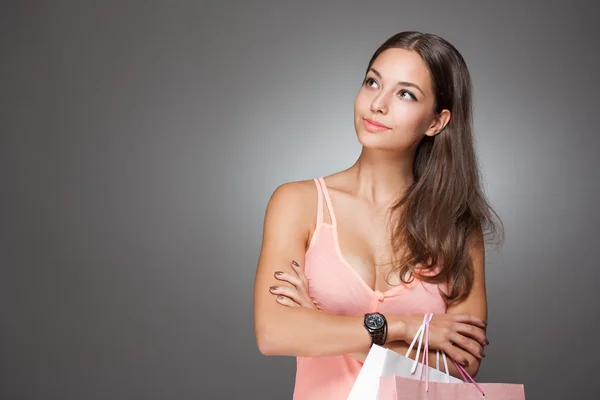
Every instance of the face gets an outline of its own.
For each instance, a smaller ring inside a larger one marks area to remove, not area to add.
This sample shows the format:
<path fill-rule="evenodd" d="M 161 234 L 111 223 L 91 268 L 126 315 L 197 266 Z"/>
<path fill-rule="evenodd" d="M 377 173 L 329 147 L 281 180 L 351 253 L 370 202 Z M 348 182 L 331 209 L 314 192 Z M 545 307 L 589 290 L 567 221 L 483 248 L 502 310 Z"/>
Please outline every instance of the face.
<path fill-rule="evenodd" d="M 432 111 L 435 100 L 429 72 L 423 60 L 415 51 L 393 48 L 381 53 L 373 63 L 366 75 L 365 80 L 357 95 L 354 106 L 354 123 L 359 142 L 365 147 L 403 152 L 415 148 L 425 135 L 434 136 L 445 126 L 449 118 L 449 111 L 445 110 L 437 115 Z"/>

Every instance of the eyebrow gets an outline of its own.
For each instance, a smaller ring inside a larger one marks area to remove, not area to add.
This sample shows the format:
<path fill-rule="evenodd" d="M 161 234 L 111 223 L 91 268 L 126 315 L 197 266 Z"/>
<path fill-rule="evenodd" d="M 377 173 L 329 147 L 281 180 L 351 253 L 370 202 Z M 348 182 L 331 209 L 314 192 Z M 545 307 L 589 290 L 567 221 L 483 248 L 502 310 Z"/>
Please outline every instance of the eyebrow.
<path fill-rule="evenodd" d="M 404 81 L 401 81 L 397 82 L 397 85 L 412 87 L 416 88 L 417 89 L 425 96 L 425 95 L 422 89 L 416 84 L 410 82 Z M 374 68 L 370 68 L 371 71 L 381 79 L 382 79 L 382 77 L 380 73 L 375 69 Z"/>

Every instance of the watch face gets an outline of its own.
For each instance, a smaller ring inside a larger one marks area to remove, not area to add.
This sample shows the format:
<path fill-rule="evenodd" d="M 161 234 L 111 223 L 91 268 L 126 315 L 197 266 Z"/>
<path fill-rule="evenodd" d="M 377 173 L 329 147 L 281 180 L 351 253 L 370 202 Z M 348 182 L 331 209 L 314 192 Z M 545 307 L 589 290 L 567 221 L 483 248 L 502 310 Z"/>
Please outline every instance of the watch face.
<path fill-rule="evenodd" d="M 365 324 L 368 328 L 373 329 L 379 329 L 384 326 L 384 321 L 382 317 L 378 314 L 371 314 L 370 316 L 369 314 L 365 320 Z"/>

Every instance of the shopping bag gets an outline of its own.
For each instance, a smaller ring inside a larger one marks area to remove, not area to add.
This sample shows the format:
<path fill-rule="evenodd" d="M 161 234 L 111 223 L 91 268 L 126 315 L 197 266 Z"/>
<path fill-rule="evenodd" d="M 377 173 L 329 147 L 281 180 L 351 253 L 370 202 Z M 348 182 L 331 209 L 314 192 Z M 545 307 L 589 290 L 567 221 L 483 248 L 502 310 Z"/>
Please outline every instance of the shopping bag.
<path fill-rule="evenodd" d="M 428 369 L 424 367 L 425 375 L 425 380 L 420 372 L 417 380 L 400 376 L 380 376 L 378 400 L 476 400 L 525 400 L 524 384 L 498 383 L 476 383 L 462 366 L 452 360 L 463 378 L 463 381 L 455 382 L 433 381 L 428 378 Z M 425 346 L 424 356 L 428 351 L 429 322 L 433 314 L 426 318 L 425 335 Z M 423 357 L 423 363 L 428 367 L 428 357 Z M 446 374 L 449 371 L 446 365 Z"/>
<path fill-rule="evenodd" d="M 377 400 L 379 391 L 380 377 L 385 376 L 400 376 L 411 379 L 420 379 L 416 374 L 417 367 L 421 372 L 424 367 L 423 363 L 418 362 L 419 356 L 422 346 L 426 323 L 425 316 L 423 321 L 405 355 L 401 354 L 377 345 L 372 346 L 356 379 L 348 398 L 348 400 Z M 460 380 L 440 371 L 438 356 L 435 369 L 431 367 L 427 366 L 427 371 L 430 381 L 457 382 L 463 382 Z M 416 343 L 418 339 L 417 355 L 414 360 L 408 357 Z"/>
<path fill-rule="evenodd" d="M 494 383 L 479 383 L 480 391 L 471 383 L 457 383 L 429 382 L 429 388 L 426 390 L 424 381 L 396 376 L 384 376 L 380 378 L 380 385 L 379 400 L 494 400 L 525 400 L 524 386 L 520 384 Z"/>

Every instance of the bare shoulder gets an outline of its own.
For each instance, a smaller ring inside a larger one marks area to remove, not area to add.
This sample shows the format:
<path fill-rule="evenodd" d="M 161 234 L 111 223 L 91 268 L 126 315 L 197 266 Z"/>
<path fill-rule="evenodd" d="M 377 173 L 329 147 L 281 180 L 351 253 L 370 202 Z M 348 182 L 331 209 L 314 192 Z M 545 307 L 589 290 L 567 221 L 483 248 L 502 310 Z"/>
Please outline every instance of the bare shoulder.
<path fill-rule="evenodd" d="M 305 180 L 301 181 L 293 181 L 280 184 L 274 191 L 270 197 L 267 210 L 275 208 L 303 214 L 311 212 L 311 207 L 316 201 L 317 191 L 314 181 L 310 180 Z"/>
<path fill-rule="evenodd" d="M 265 218 L 265 225 L 275 225 L 280 227 L 286 224 L 291 224 L 289 228 L 297 231 L 301 231 L 308 236 L 316 216 L 317 192 L 316 186 L 314 180 L 304 180 L 300 181 L 293 181 L 280 184 L 274 191 L 270 197 L 267 206 Z"/>
<path fill-rule="evenodd" d="M 282 199 L 288 201 L 296 202 L 300 200 L 305 200 L 309 197 L 316 195 L 316 188 L 313 180 L 303 180 L 301 181 L 293 181 L 282 183 L 276 188 L 271 196 L 270 202 L 273 200 L 278 201 Z"/>

